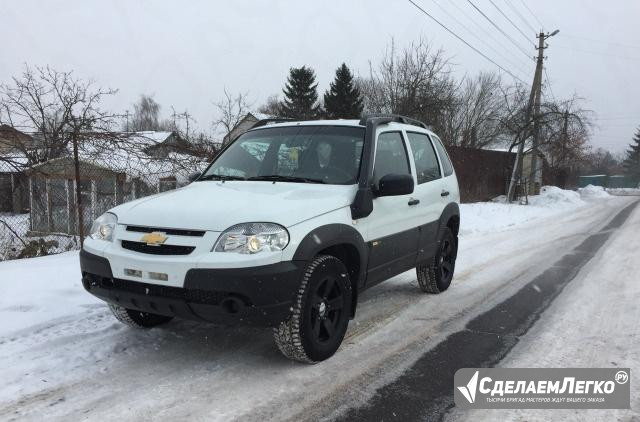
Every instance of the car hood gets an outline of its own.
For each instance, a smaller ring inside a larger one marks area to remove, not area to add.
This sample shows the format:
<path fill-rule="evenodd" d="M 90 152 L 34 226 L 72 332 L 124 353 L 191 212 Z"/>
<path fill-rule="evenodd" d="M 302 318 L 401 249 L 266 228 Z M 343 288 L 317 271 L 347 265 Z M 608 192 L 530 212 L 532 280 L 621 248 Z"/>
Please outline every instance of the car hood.
<path fill-rule="evenodd" d="M 136 225 L 164 228 L 178 228 L 200 230 L 222 231 L 235 224 L 247 222 L 273 222 L 288 227 L 330 211 L 350 205 L 356 192 L 356 186 L 328 185 L 300 183 L 253 181 L 199 181 L 179 189 L 143 198 L 117 206 L 111 210 L 117 215 L 119 224 Z"/>

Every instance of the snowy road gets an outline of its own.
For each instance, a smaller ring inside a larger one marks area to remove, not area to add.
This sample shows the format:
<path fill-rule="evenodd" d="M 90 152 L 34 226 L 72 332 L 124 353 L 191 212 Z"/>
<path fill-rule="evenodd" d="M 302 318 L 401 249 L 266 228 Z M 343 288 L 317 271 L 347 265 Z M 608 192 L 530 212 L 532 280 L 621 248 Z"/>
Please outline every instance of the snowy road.
<path fill-rule="evenodd" d="M 638 279 L 640 268 L 640 207 L 636 208 L 622 229 L 616 231 L 607 244 L 582 270 L 571 283 L 571 288 L 557 298 L 536 324 L 521 340 L 501 363 L 501 367 L 529 368 L 534 367 L 629 367 L 635 375 L 640 372 L 640 283 Z M 554 419 L 566 421 L 640 421 L 640 383 L 631 383 L 631 410 L 553 410 Z M 551 412 L 542 410 L 480 410 L 463 412 L 454 410 L 448 419 L 452 421 L 508 420 L 548 421 Z"/>
<path fill-rule="evenodd" d="M 469 321 L 510 297 L 564 254 L 581 244 L 590 235 L 597 232 L 635 198 L 593 198 L 581 205 L 569 204 L 556 208 L 533 210 L 531 217 L 516 211 L 499 214 L 502 221 L 491 218 L 499 204 L 462 207 L 474 224 L 463 226 L 459 263 L 452 288 L 443 295 L 427 296 L 419 293 L 413 272 L 405 273 L 362 294 L 356 319 L 352 322 L 344 344 L 334 358 L 311 367 L 286 361 L 275 348 L 269 330 L 223 328 L 183 321 L 172 322 L 164 328 L 147 331 L 129 330 L 114 321 L 104 305 L 84 292 L 79 281 L 77 252 L 31 260 L 28 265 L 18 261 L 0 263 L 0 317 L 12 323 L 0 328 L 0 358 L 3 383 L 0 387 L 0 419 L 40 420 L 43 415 L 55 419 L 145 420 L 189 417 L 196 420 L 328 419 L 369 404 L 377 389 L 397 379 L 421 357 L 453 333 L 462 330 Z M 588 289 L 584 282 L 570 284 L 568 289 Z M 48 289 L 50 283 L 65 283 L 64 288 Z M 560 358 L 556 366 L 571 365 Z M 640 209 L 633 213 L 637 225 Z"/>

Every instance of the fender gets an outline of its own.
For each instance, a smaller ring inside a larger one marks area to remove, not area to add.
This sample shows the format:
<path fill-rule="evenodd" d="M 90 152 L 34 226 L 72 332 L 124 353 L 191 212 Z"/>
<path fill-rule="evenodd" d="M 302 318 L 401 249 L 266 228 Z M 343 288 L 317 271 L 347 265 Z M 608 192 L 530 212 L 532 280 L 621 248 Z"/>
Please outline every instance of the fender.
<path fill-rule="evenodd" d="M 446 227 L 447 223 L 451 217 L 455 217 L 459 220 L 459 207 L 457 203 L 451 202 L 445 206 L 438 220 L 433 221 L 420 226 L 420 234 L 419 247 L 416 259 L 416 265 L 419 265 L 424 262 L 433 258 L 437 252 L 438 244 L 438 236 L 442 227 Z"/>
<path fill-rule="evenodd" d="M 365 242 L 360 233 L 354 228 L 345 224 L 329 224 L 318 227 L 307 234 L 302 240 L 298 246 L 292 260 L 310 261 L 321 251 L 327 248 L 340 245 L 348 245 L 357 251 L 358 257 L 358 267 L 357 271 L 350 271 L 351 275 L 352 289 L 352 317 L 355 316 L 355 310 L 357 305 L 358 291 L 365 285 L 368 254 L 368 250 Z"/>
<path fill-rule="evenodd" d="M 445 226 L 451 217 L 457 217 L 459 222 L 460 217 L 460 213 L 459 206 L 456 202 L 452 202 L 447 204 L 442 213 L 439 219 L 438 226 L 438 233 L 441 228 Z M 458 235 L 455 232 L 454 235 Z"/>

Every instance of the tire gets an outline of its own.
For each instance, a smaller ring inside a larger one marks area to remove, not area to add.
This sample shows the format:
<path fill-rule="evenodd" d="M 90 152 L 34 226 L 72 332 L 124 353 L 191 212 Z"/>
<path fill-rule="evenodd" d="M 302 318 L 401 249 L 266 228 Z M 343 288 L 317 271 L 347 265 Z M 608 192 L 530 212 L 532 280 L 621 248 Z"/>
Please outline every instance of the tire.
<path fill-rule="evenodd" d="M 174 318 L 168 316 L 160 315 L 144 312 L 129 309 L 113 304 L 109 304 L 112 313 L 119 321 L 131 327 L 142 329 L 147 328 L 151 328 L 171 321 Z"/>
<path fill-rule="evenodd" d="M 313 259 L 305 269 L 296 298 L 294 302 L 292 315 L 289 319 L 281 323 L 273 331 L 275 341 L 279 349 L 286 357 L 300 362 L 311 363 L 322 361 L 330 357 L 337 351 L 345 335 L 351 313 L 351 302 L 352 296 L 351 285 L 346 267 L 338 258 L 327 255 L 320 255 Z"/>
<path fill-rule="evenodd" d="M 455 263 L 457 256 L 458 239 L 447 226 L 439 230 L 437 249 L 436 255 L 428 261 L 417 266 L 416 270 L 418 283 L 421 290 L 426 293 L 437 294 L 442 292 L 448 289 L 452 280 L 455 268 Z"/>

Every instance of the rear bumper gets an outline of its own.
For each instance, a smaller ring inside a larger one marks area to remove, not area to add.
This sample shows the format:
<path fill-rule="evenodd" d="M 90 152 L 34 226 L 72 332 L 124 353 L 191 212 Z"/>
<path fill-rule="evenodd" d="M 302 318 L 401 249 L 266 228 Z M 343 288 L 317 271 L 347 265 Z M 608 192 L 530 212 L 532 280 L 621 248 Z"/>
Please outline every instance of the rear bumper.
<path fill-rule="evenodd" d="M 140 311 L 200 321 L 205 321 L 223 324 L 241 324 L 265 326 L 275 326 L 287 319 L 290 315 L 301 277 L 306 261 L 285 261 L 274 264 L 255 267 L 228 269 L 207 269 L 195 268 L 187 271 L 184 282 L 184 287 L 171 287 L 114 278 L 108 259 L 81 249 L 80 260 L 83 286 L 90 293 L 107 302 Z"/>

